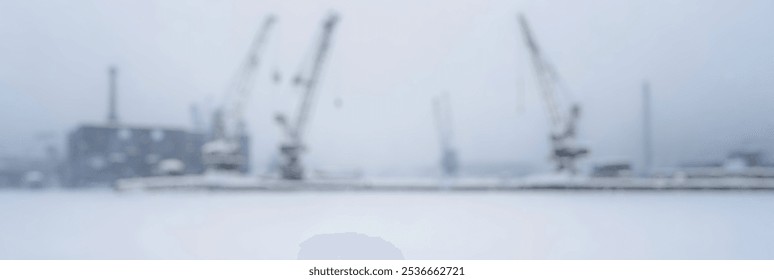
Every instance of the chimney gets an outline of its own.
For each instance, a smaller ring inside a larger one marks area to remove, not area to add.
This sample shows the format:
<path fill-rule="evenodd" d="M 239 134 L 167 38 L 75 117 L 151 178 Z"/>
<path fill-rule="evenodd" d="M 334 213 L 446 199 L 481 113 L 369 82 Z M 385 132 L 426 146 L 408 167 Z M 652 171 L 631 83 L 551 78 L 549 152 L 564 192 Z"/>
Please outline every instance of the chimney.
<path fill-rule="evenodd" d="M 118 71 L 115 66 L 109 66 L 109 93 L 108 124 L 117 124 L 118 122 L 116 103 L 117 103 L 117 79 Z"/>
<path fill-rule="evenodd" d="M 650 176 L 651 172 L 652 164 L 652 155 L 651 122 L 651 99 L 650 84 L 646 81 L 643 85 L 642 92 L 642 96 L 643 130 L 642 134 L 643 140 L 642 139 L 643 151 L 643 176 Z"/>

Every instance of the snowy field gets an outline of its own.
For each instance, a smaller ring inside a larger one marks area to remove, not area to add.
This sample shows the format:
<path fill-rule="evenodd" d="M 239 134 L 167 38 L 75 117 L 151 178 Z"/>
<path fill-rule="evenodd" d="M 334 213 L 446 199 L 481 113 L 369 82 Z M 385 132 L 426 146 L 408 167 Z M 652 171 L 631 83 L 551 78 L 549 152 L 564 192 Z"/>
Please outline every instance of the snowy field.
<path fill-rule="evenodd" d="M 109 191 L 22 191 L 2 190 L 0 194 L 0 259 L 298 259 L 303 242 L 326 234 L 357 233 L 393 246 L 407 259 L 774 259 L 774 192 L 764 191 L 654 192 L 626 191 L 545 191 L 452 193 L 436 192 L 401 193 L 397 192 L 304 192 L 282 193 L 248 192 L 190 192 L 120 193 Z M 351 234 L 337 241 L 346 250 L 378 250 L 347 239 Z"/>

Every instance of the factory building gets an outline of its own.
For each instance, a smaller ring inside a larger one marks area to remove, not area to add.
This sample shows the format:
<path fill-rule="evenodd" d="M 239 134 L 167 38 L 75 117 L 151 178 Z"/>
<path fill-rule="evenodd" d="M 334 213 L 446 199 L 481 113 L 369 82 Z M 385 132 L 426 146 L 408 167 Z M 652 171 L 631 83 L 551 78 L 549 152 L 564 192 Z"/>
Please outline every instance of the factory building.
<path fill-rule="evenodd" d="M 11 157 L 0 158 L 0 187 L 43 187 L 55 184 L 58 177 L 57 162 L 51 158 Z"/>
<path fill-rule="evenodd" d="M 97 185 L 111 185 L 118 179 L 168 175 L 201 174 L 207 169 L 202 160 L 202 147 L 210 137 L 204 132 L 194 132 L 184 128 L 129 125 L 119 122 L 116 111 L 117 106 L 116 85 L 117 69 L 110 68 L 109 102 L 107 123 L 98 124 L 85 124 L 77 126 L 67 137 L 67 150 L 65 184 L 74 187 Z M 243 144 L 240 152 L 249 163 L 249 138 L 245 135 L 240 139 Z M 245 174 L 250 167 L 246 164 L 239 170 Z"/>
<path fill-rule="evenodd" d="M 118 125 L 82 125 L 74 130 L 68 137 L 68 183 L 72 186 L 79 186 L 97 184 L 110 184 L 121 178 L 142 177 L 162 175 L 189 174 L 203 173 L 204 169 L 201 159 L 201 148 L 205 140 L 204 134 L 189 132 L 183 129 Z"/>

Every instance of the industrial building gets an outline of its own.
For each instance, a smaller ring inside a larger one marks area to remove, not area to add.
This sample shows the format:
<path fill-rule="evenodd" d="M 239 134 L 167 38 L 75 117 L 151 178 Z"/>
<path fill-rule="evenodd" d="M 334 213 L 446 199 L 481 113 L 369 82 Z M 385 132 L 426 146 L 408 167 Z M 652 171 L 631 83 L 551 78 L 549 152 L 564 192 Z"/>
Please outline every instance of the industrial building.
<path fill-rule="evenodd" d="M 164 128 L 106 124 L 107 125 L 82 125 L 71 132 L 68 138 L 68 183 L 72 186 L 77 186 L 97 184 L 109 184 L 120 178 L 143 177 L 165 174 L 193 174 L 202 173 L 204 169 L 201 159 L 201 148 L 205 140 L 205 134 L 191 132 L 177 128 Z"/>
<path fill-rule="evenodd" d="M 55 184 L 58 178 L 58 167 L 57 162 L 50 157 L 46 158 L 14 157 L 4 157 L 0 159 L 0 187 L 42 187 Z"/>
<path fill-rule="evenodd" d="M 205 132 L 196 132 L 183 128 L 170 127 L 130 125 L 119 122 L 116 111 L 117 95 L 116 85 L 117 71 L 114 67 L 109 69 L 110 83 L 107 123 L 87 124 L 80 125 L 68 134 L 66 147 L 67 151 L 65 184 L 74 187 L 97 185 L 109 185 L 122 178 L 145 177 L 163 175 L 199 174 L 204 172 L 206 167 L 202 158 L 202 148 L 211 137 Z M 244 173 L 249 171 L 249 137 L 243 134 L 239 139 L 241 144 L 238 153 L 245 163 L 238 171 Z"/>

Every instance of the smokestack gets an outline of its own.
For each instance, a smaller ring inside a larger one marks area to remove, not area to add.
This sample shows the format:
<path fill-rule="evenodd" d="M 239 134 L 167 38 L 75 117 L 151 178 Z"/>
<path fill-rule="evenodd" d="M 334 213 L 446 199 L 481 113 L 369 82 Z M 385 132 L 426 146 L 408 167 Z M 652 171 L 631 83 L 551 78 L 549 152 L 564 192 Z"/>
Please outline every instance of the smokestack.
<path fill-rule="evenodd" d="M 192 103 L 190 106 L 191 122 L 192 120 L 193 131 L 199 133 L 204 131 L 201 115 L 199 107 L 196 103 Z"/>
<path fill-rule="evenodd" d="M 643 138 L 642 142 L 643 146 L 643 176 L 650 176 L 651 172 L 652 156 L 651 129 L 651 120 L 650 87 L 649 82 L 645 81 L 643 84 L 642 93 L 642 97 L 643 107 L 642 111 L 643 115 L 643 130 L 642 134 Z"/>
<path fill-rule="evenodd" d="M 117 79 L 118 71 L 115 66 L 109 66 L 109 93 L 108 124 L 117 124 L 118 122 L 116 103 L 117 103 Z"/>

